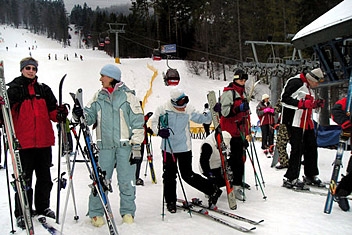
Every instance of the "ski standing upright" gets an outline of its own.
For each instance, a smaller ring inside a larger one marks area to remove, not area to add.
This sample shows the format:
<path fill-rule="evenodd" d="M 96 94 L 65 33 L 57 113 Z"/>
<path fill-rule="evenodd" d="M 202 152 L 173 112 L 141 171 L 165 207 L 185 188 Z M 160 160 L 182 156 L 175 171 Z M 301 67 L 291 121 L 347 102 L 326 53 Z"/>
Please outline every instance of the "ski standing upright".
<path fill-rule="evenodd" d="M 224 177 L 227 194 L 228 202 L 229 206 L 231 210 L 237 209 L 237 203 L 236 201 L 234 188 L 232 184 L 233 173 L 230 166 L 229 166 L 227 158 L 227 149 L 225 144 L 223 140 L 222 131 L 220 125 L 220 120 L 219 113 L 215 111 L 214 110 L 214 106 L 215 106 L 217 102 L 216 95 L 214 91 L 210 91 L 207 96 L 208 101 L 210 110 L 212 115 L 213 124 L 215 128 L 217 145 L 218 145 Z"/>
<path fill-rule="evenodd" d="M 64 189 L 66 185 L 66 181 L 61 177 L 65 174 L 61 174 L 61 158 L 63 154 L 63 145 L 67 145 L 65 141 L 67 140 L 65 133 L 64 123 L 60 122 L 59 126 L 58 137 L 59 142 L 58 159 L 58 171 L 57 184 L 58 182 L 57 189 L 57 198 L 56 217 L 56 223 L 60 224 L 59 223 L 60 211 L 60 192 L 63 187 Z M 63 83 L 66 77 L 66 73 L 60 81 L 59 86 L 59 106 L 63 105 L 62 104 L 62 91 Z"/>
<path fill-rule="evenodd" d="M 28 187 L 22 170 L 22 166 L 19 153 L 20 145 L 15 133 L 12 118 L 10 105 L 9 100 L 7 94 L 4 73 L 3 61 L 0 61 L 0 83 L 1 87 L 0 91 L 0 95 L 3 99 L 5 104 L 1 105 L 1 108 L 3 116 L 4 124 L 8 146 L 12 161 L 15 189 L 18 192 L 20 204 L 24 219 L 27 233 L 31 235 L 34 234 L 34 230 L 29 203 L 26 191 Z"/>

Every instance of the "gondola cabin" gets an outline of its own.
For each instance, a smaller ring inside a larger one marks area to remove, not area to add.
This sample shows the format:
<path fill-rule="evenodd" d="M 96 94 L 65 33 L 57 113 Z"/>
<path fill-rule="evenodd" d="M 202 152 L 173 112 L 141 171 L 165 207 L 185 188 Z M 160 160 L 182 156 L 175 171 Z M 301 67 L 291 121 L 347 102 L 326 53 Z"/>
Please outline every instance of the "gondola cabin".
<path fill-rule="evenodd" d="M 105 37 L 105 42 L 104 40 L 105 44 L 110 44 L 110 38 L 109 37 Z"/>
<path fill-rule="evenodd" d="M 175 69 L 169 68 L 164 76 L 164 82 L 166 86 L 175 86 L 179 84 L 180 78 L 178 71 Z"/>
<path fill-rule="evenodd" d="M 152 59 L 156 61 L 160 61 L 161 59 L 161 53 L 159 49 L 154 49 L 152 55 Z"/>

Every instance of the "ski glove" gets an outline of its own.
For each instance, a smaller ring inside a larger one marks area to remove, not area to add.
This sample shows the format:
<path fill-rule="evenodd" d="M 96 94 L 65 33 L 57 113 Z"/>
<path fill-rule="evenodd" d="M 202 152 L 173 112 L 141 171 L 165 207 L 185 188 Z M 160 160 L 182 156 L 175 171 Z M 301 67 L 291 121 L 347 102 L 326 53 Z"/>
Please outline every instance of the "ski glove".
<path fill-rule="evenodd" d="M 221 103 L 216 103 L 214 107 L 213 108 L 214 111 L 220 113 L 221 111 Z"/>
<path fill-rule="evenodd" d="M 56 114 L 57 121 L 61 123 L 62 122 L 66 122 L 66 119 L 68 114 L 68 110 L 65 104 L 61 105 L 60 104 L 57 108 L 57 116 Z"/>
<path fill-rule="evenodd" d="M 132 165 L 140 162 L 142 157 L 141 152 L 141 145 L 139 144 L 136 144 L 132 145 L 131 153 L 130 164 Z"/>
<path fill-rule="evenodd" d="M 146 132 L 151 135 L 155 134 L 154 133 L 153 130 L 149 127 L 147 127 Z"/>
<path fill-rule="evenodd" d="M 311 109 L 315 108 L 315 105 L 313 100 L 307 99 L 301 99 L 298 103 L 298 109 Z"/>
<path fill-rule="evenodd" d="M 72 110 L 72 112 L 73 116 L 76 121 L 80 119 L 80 117 L 84 116 L 83 115 L 83 109 L 81 107 L 77 106 L 75 106 Z"/>
<path fill-rule="evenodd" d="M 245 99 L 239 106 L 235 107 L 234 111 L 236 112 L 234 113 L 245 112 L 249 110 L 249 104 Z"/>
<path fill-rule="evenodd" d="M 274 109 L 272 108 L 268 107 L 264 109 L 263 112 L 266 113 L 274 113 Z"/>
<path fill-rule="evenodd" d="M 167 139 L 170 135 L 169 129 L 165 128 L 163 128 L 158 131 L 158 136 L 163 137 L 161 138 Z"/>

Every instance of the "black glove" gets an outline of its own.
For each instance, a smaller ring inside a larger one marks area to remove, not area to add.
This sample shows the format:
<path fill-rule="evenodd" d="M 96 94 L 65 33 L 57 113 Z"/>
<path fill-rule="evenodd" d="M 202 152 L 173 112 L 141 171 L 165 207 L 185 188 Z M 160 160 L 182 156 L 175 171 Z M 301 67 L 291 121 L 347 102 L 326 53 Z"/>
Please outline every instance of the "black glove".
<path fill-rule="evenodd" d="M 213 172 L 209 172 L 206 174 L 208 179 L 212 181 L 215 181 L 216 177 L 211 173 Z"/>
<path fill-rule="evenodd" d="M 159 136 L 163 138 L 167 139 L 170 135 L 169 129 L 165 128 L 163 128 L 158 131 L 158 136 Z"/>
<path fill-rule="evenodd" d="M 83 109 L 81 108 L 82 107 L 76 106 L 72 109 L 72 113 L 75 120 L 79 120 L 81 116 L 82 117 L 83 115 Z"/>
<path fill-rule="evenodd" d="M 141 150 L 141 145 L 137 144 L 133 145 L 132 144 L 131 154 L 130 163 L 131 165 L 135 164 L 140 163 L 142 159 Z"/>
<path fill-rule="evenodd" d="M 67 105 L 61 105 L 57 107 L 57 114 L 56 119 L 57 117 L 58 122 L 66 122 L 66 119 L 68 114 L 68 110 L 66 106 Z"/>
<path fill-rule="evenodd" d="M 147 127 L 146 132 L 151 135 L 155 134 L 154 133 L 153 130 L 149 127 Z"/>
<path fill-rule="evenodd" d="M 235 113 L 244 112 L 248 111 L 249 109 L 249 104 L 245 99 L 239 106 L 235 107 Z"/>
<path fill-rule="evenodd" d="M 249 143 L 246 138 L 243 142 L 243 146 L 246 150 L 249 146 Z"/>
<path fill-rule="evenodd" d="M 213 108 L 214 111 L 220 113 L 221 111 L 221 103 L 216 103 L 214 107 Z"/>

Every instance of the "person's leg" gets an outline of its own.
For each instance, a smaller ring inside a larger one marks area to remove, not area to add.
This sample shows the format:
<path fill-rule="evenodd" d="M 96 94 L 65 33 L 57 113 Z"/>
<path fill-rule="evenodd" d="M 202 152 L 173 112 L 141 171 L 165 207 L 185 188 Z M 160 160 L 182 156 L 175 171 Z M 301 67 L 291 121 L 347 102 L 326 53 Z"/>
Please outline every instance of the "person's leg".
<path fill-rule="evenodd" d="M 52 161 L 52 154 L 51 147 L 46 148 L 34 149 L 34 155 L 36 159 L 36 164 L 34 165 L 35 169 L 36 178 L 35 193 L 35 201 L 34 199 L 36 209 L 38 214 L 44 214 L 44 210 L 50 208 L 50 196 L 51 190 L 53 185 L 51 177 L 50 169 Z"/>
<path fill-rule="evenodd" d="M 135 183 L 135 176 L 136 168 L 135 164 L 130 165 L 130 155 L 131 151 L 130 148 L 124 147 L 120 147 L 122 148 L 118 148 L 115 154 L 116 164 L 117 175 L 120 199 L 120 215 L 123 216 L 129 213 L 133 218 L 135 215 L 136 207 L 135 200 L 136 196 L 135 194 L 136 190 Z"/>
<path fill-rule="evenodd" d="M 101 150 L 100 149 L 98 162 L 101 168 L 101 170 L 106 172 L 106 174 L 105 179 L 110 180 L 111 180 L 114 167 L 114 166 L 116 162 L 114 158 L 115 156 L 115 150 Z M 102 204 L 102 202 L 98 194 L 96 193 L 95 189 L 93 189 L 89 196 L 88 209 L 88 215 L 91 219 L 92 218 L 96 216 L 103 216 L 104 214 L 104 210 Z M 105 196 L 107 197 L 107 192 L 105 192 Z"/>

